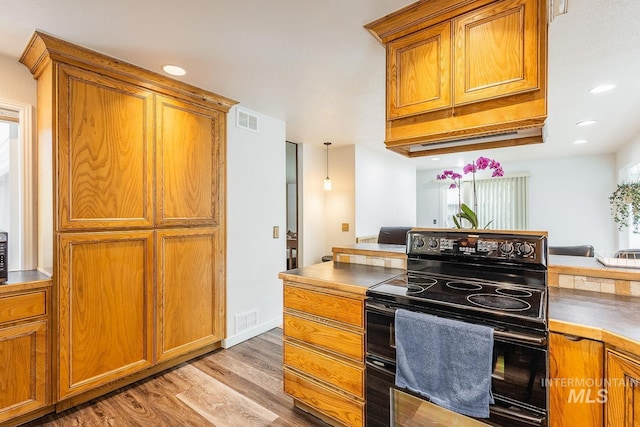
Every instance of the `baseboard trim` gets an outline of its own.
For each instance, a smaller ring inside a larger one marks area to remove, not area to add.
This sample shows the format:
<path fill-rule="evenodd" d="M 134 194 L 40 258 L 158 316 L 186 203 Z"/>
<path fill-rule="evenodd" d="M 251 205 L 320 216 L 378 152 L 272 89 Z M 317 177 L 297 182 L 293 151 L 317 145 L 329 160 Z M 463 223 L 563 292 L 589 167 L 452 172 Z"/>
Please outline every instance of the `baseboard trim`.
<path fill-rule="evenodd" d="M 256 336 L 268 331 L 274 328 L 281 327 L 282 323 L 282 318 L 277 318 L 265 323 L 256 326 L 256 327 L 243 331 L 240 333 L 222 340 L 221 344 L 223 348 L 229 348 L 233 346 Z"/>

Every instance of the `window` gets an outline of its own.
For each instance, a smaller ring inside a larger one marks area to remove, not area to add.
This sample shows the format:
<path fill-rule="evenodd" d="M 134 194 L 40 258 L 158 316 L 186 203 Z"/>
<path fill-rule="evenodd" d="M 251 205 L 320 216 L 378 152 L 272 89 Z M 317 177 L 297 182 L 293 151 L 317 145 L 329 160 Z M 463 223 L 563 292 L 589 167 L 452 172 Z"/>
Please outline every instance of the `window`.
<path fill-rule="evenodd" d="M 526 230 L 528 226 L 528 175 L 494 178 L 476 179 L 476 193 L 478 204 L 476 213 L 478 217 L 479 227 L 482 228 L 490 222 L 488 228 L 496 230 Z M 442 187 L 446 189 L 445 218 L 445 227 L 455 227 L 452 217 L 458 210 L 458 189 L 449 189 L 448 184 Z M 462 181 L 461 202 L 466 204 L 473 209 L 473 190 L 471 181 Z"/>
<path fill-rule="evenodd" d="M 27 270 L 35 268 L 35 239 L 33 194 L 32 142 L 32 107 L 26 104 L 17 103 L 0 99 L 0 229 L 9 233 L 9 239 L 8 264 L 9 270 Z"/>
<path fill-rule="evenodd" d="M 633 227 L 627 227 L 628 241 L 627 248 L 640 248 L 640 234 L 633 233 Z M 628 169 L 626 182 L 640 182 L 640 164 L 638 164 Z"/>

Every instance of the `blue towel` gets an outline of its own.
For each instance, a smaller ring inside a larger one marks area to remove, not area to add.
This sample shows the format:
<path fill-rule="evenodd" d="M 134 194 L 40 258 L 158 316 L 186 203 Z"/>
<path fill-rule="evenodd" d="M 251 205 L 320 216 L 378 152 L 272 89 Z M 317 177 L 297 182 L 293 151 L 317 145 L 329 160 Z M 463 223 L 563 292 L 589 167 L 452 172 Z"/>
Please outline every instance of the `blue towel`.
<path fill-rule="evenodd" d="M 409 389 L 426 397 L 437 405 L 465 415 L 480 418 L 489 418 L 489 405 L 494 403 L 491 391 L 492 357 L 493 349 L 493 329 L 484 325 L 471 324 L 410 311 L 398 309 L 395 315 L 395 340 L 397 356 L 396 386 Z"/>

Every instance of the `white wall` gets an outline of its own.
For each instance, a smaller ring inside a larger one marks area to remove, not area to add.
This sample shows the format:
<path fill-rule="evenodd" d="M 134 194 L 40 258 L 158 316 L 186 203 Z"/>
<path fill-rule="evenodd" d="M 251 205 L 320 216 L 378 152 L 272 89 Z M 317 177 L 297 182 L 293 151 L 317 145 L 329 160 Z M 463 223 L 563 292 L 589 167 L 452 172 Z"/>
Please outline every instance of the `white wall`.
<path fill-rule="evenodd" d="M 301 207 L 299 214 L 299 227 L 301 231 L 298 244 L 301 248 L 299 262 L 301 267 L 321 262 L 322 256 L 327 255 L 325 245 L 325 192 L 323 188 L 323 181 L 325 177 L 325 155 L 324 146 L 320 147 L 316 145 L 306 144 L 298 145 L 299 153 L 299 203 Z"/>
<path fill-rule="evenodd" d="M 0 98 L 13 101 L 21 102 L 35 106 L 37 101 L 37 87 L 36 82 L 27 68 L 23 65 L 19 63 L 17 58 L 12 58 L 4 55 L 0 55 L 0 68 L 1 72 L 0 81 Z"/>
<path fill-rule="evenodd" d="M 640 135 L 639 135 L 624 146 L 617 152 L 616 159 L 616 166 L 618 171 L 622 171 L 630 167 L 640 163 Z"/>
<path fill-rule="evenodd" d="M 549 231 L 549 244 L 556 246 L 590 244 L 599 252 L 615 251 L 618 247 L 616 228 L 610 213 L 609 196 L 616 187 L 616 175 L 615 154 L 605 155 L 574 157 L 506 163 L 502 162 L 506 174 L 530 173 L 529 199 L 530 211 L 529 229 Z M 417 175 L 417 183 L 419 199 L 418 210 L 419 226 L 426 226 L 430 218 L 435 215 L 432 206 L 438 204 L 440 200 L 435 200 L 437 191 L 433 191 L 435 177 L 441 170 L 420 171 Z"/>
<path fill-rule="evenodd" d="M 324 255 L 331 255 L 333 246 L 355 244 L 356 219 L 355 214 L 356 197 L 355 188 L 355 145 L 341 147 L 329 148 L 329 175 L 332 181 L 332 190 L 324 192 L 325 200 L 324 214 L 325 218 L 325 228 Z M 347 233 L 342 231 L 342 223 L 350 224 Z"/>
<path fill-rule="evenodd" d="M 416 226 L 416 167 L 411 160 L 390 151 L 382 151 L 374 150 L 361 146 L 356 146 L 356 236 L 378 235 L 381 226 Z"/>
<path fill-rule="evenodd" d="M 228 347 L 282 324 L 282 281 L 277 277 L 279 272 L 286 269 L 286 158 L 285 122 L 254 112 L 259 118 L 259 133 L 237 128 L 235 124 L 236 106 L 228 114 L 227 172 L 227 338 L 222 345 Z M 236 315 L 257 311 L 257 324 L 240 332 L 236 331 Z M 280 226 L 280 238 L 272 238 L 273 226 Z"/>

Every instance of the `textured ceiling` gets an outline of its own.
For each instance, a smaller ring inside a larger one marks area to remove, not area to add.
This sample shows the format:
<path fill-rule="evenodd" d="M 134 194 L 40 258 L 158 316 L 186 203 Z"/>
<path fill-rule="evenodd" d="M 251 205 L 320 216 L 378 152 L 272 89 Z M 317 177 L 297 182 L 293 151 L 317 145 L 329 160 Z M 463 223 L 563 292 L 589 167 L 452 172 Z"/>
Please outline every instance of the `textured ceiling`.
<path fill-rule="evenodd" d="M 384 49 L 362 26 L 367 23 L 410 3 L 405 0 L 325 0 L 316 2 L 293 0 L 188 0 L 179 4 L 165 0 L 83 0 L 3 0 L 0 18 L 0 53 L 18 59 L 32 34 L 36 29 L 158 72 L 164 63 L 177 63 L 188 70 L 181 80 L 237 100 L 246 107 L 286 121 L 288 141 L 319 145 L 325 140 L 340 145 L 357 143 L 382 150 L 384 135 Z M 549 117 L 547 121 L 547 143 L 536 146 L 500 149 L 500 160 L 611 153 L 640 133 L 640 77 L 640 31 L 636 30 L 640 9 L 639 0 L 570 0 L 568 14 L 557 17 L 549 26 Z M 618 85 L 614 91 L 596 96 L 588 93 L 588 89 L 602 82 L 612 82 Z M 438 166 L 463 162 L 478 153 L 442 156 Z M 575 122 L 595 118 L 599 123 L 588 128 L 577 128 Z M 415 160 L 419 168 L 436 166 L 429 158 Z M 576 146 L 572 141 L 582 138 L 589 139 L 588 143 Z"/>

